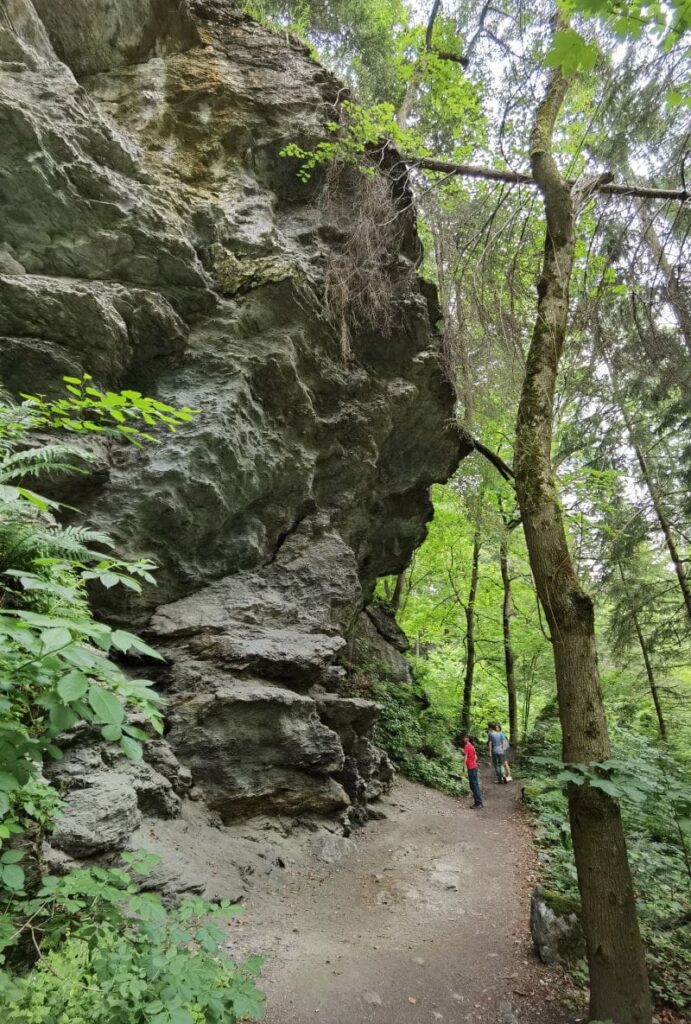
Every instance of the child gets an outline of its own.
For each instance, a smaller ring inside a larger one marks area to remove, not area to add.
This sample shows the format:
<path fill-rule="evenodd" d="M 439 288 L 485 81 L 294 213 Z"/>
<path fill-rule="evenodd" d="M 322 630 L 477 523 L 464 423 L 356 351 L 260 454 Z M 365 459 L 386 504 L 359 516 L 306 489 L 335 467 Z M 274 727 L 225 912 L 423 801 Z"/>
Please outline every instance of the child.
<path fill-rule="evenodd" d="M 467 733 L 461 733 L 460 741 L 464 756 L 464 762 L 467 770 L 470 787 L 474 800 L 471 809 L 483 808 L 483 804 L 478 775 L 477 757 L 476 750 L 471 741 Z"/>

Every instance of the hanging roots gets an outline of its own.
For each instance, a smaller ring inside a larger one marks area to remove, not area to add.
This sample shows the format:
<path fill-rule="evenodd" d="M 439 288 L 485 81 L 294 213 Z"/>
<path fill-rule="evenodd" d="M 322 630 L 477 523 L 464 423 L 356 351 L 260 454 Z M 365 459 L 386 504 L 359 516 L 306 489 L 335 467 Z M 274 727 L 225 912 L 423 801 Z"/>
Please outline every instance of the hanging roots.
<path fill-rule="evenodd" d="M 400 259 L 406 220 L 395 192 L 397 181 L 372 167 L 372 174 L 367 174 L 353 166 L 335 163 L 329 166 L 320 201 L 324 220 L 338 232 L 325 270 L 324 301 L 327 318 L 339 335 L 342 361 L 347 364 L 352 358 L 352 333 L 362 330 L 376 331 L 385 338 L 392 332 L 398 300 L 410 287 L 414 269 L 412 264 Z"/>

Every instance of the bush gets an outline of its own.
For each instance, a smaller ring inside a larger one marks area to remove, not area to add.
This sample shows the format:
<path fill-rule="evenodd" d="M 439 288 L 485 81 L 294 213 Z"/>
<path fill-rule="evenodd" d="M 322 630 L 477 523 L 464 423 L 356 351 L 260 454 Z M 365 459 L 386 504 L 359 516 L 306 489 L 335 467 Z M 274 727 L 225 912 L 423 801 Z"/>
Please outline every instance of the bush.
<path fill-rule="evenodd" d="M 446 719 L 429 706 L 429 699 L 421 689 L 404 684 L 381 683 L 374 685 L 374 696 L 382 705 L 382 713 L 375 730 L 375 739 L 386 751 L 396 766 L 411 779 L 454 795 L 460 795 L 468 792 L 462 757 L 451 743 L 451 729 Z"/>
<path fill-rule="evenodd" d="M 0 992 L 5 996 L 7 1024 L 217 1024 L 233 1024 L 242 1019 L 259 1019 L 263 1010 L 263 997 L 253 983 L 262 959 L 253 957 L 238 968 L 222 951 L 223 934 L 215 920 L 241 911 L 228 903 L 214 904 L 197 897 L 184 900 L 173 910 L 166 910 L 158 896 L 142 892 L 132 876 L 148 870 L 158 858 L 124 853 L 123 858 L 131 870 L 98 868 L 77 870 L 60 879 L 47 877 L 34 899 L 14 902 L 20 922 L 8 941 L 18 942 L 28 932 L 39 960 L 33 970 L 23 975 L 0 972 Z"/>

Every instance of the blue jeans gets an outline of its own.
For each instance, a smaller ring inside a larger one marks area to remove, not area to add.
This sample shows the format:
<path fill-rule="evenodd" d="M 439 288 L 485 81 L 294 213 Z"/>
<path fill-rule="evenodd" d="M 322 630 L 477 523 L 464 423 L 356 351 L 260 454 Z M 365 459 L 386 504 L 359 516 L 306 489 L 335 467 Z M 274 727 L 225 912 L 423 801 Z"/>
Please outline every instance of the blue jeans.
<path fill-rule="evenodd" d="M 492 761 L 498 781 L 502 781 L 504 777 L 504 772 L 505 754 L 501 751 L 492 751 Z"/>
<path fill-rule="evenodd" d="M 482 798 L 477 768 L 468 769 L 468 778 L 475 805 L 482 805 Z"/>

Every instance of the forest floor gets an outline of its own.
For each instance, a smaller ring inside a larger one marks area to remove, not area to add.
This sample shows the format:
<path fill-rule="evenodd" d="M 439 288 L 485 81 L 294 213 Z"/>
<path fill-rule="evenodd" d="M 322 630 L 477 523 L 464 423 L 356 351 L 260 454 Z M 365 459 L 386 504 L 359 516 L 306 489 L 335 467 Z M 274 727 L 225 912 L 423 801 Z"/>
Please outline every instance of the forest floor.
<path fill-rule="evenodd" d="M 261 983 L 268 996 L 267 1024 L 434 1024 L 573 1024 L 586 1015 L 564 1009 L 557 997 L 564 983 L 560 974 L 539 964 L 533 952 L 528 926 L 530 893 L 538 872 L 527 814 L 520 804 L 520 784 L 497 785 L 484 776 L 485 810 L 470 810 L 470 798 L 456 799 L 401 779 L 381 805 L 387 817 L 355 832 L 356 848 L 339 865 L 311 864 L 286 869 L 281 886 L 257 891 L 247 898 L 246 914 L 232 927 L 230 949 L 236 957 L 260 951 L 267 957 Z"/>

